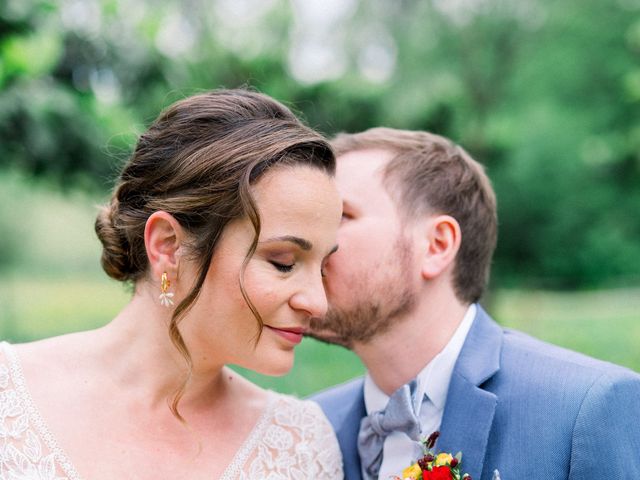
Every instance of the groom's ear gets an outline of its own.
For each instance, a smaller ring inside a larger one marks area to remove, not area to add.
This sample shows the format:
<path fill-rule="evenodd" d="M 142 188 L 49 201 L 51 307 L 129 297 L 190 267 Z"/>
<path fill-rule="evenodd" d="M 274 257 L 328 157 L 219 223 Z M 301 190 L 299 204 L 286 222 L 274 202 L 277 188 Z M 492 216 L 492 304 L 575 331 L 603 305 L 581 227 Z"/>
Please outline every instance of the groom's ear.
<path fill-rule="evenodd" d="M 163 272 L 175 274 L 178 268 L 181 248 L 184 238 L 184 231 L 178 221 L 170 214 L 164 211 L 156 211 L 147 220 L 145 227 L 144 236 L 145 246 L 152 274 L 156 278 L 160 278 Z"/>
<path fill-rule="evenodd" d="M 459 224 L 456 219 L 448 215 L 437 215 L 427 218 L 423 225 L 423 238 L 426 242 L 422 257 L 422 267 L 421 272 L 424 279 L 433 279 L 439 276 L 445 271 L 453 266 L 461 244 L 461 230 Z"/>

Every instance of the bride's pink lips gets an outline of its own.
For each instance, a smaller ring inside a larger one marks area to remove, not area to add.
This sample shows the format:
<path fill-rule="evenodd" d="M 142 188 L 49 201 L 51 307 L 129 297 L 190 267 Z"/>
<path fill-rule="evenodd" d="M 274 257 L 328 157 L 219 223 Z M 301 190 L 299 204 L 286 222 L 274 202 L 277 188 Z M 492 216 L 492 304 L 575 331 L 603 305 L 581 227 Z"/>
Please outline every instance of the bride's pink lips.
<path fill-rule="evenodd" d="M 276 328 L 271 326 L 265 325 L 265 328 L 267 328 L 283 338 L 294 344 L 298 344 L 302 341 L 305 330 L 306 329 L 298 327 L 284 328 Z"/>

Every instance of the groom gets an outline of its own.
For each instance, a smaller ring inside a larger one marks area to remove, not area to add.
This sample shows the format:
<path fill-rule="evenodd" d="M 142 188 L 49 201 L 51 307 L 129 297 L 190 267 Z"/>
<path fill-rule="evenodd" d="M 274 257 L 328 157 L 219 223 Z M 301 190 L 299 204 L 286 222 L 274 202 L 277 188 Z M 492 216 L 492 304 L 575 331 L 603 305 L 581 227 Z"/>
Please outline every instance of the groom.
<path fill-rule="evenodd" d="M 497 469 L 502 479 L 640 479 L 640 377 L 629 370 L 556 347 L 497 325 L 477 303 L 486 286 L 496 238 L 496 203 L 494 193 L 481 165 L 445 138 L 427 133 L 378 128 L 354 135 L 341 134 L 332 142 L 338 157 L 337 183 L 344 199 L 344 214 L 338 237 L 340 248 L 326 267 L 326 286 L 331 308 L 326 318 L 312 322 L 313 336 L 352 349 L 368 368 L 366 376 L 314 396 L 332 423 L 343 451 L 346 479 L 386 479 L 399 474 L 421 454 L 418 440 L 434 431 L 441 431 L 435 450 L 463 454 L 461 472 L 468 472 L 474 480 L 490 480 Z"/>

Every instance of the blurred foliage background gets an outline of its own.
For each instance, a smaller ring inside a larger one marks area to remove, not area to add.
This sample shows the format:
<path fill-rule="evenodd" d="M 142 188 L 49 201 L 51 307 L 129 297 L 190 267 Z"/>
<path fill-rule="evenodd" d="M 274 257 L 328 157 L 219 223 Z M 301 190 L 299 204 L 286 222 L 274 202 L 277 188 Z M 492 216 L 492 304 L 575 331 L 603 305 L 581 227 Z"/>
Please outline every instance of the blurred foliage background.
<path fill-rule="evenodd" d="M 99 245 L 92 232 L 94 205 L 103 201 L 137 137 L 165 106 L 186 95 L 217 87 L 252 86 L 286 103 L 314 127 L 329 135 L 341 131 L 358 131 L 377 125 L 429 130 L 452 138 L 486 166 L 499 198 L 500 237 L 494 265 L 489 309 L 505 324 L 521 318 L 546 317 L 548 322 L 523 320 L 518 326 L 562 344 L 639 368 L 640 360 L 631 344 L 616 345 L 621 336 L 640 345 L 638 303 L 640 279 L 640 0 L 337 0 L 5 0 L 0 3 L 0 316 L 0 337 L 22 340 L 105 323 L 126 300 L 126 291 L 102 278 L 98 265 Z M 567 293 L 571 301 L 544 317 L 545 296 L 522 297 L 521 291 L 565 291 L 614 289 L 616 293 L 593 301 Z M 566 337 L 554 337 L 576 305 L 591 305 L 586 319 L 569 322 Z M 328 359 L 335 351 L 311 343 L 318 355 Z M 604 331 L 617 332 L 603 348 Z M 354 359 L 337 352 L 338 365 Z M 577 330 L 590 331 L 581 342 Z"/>

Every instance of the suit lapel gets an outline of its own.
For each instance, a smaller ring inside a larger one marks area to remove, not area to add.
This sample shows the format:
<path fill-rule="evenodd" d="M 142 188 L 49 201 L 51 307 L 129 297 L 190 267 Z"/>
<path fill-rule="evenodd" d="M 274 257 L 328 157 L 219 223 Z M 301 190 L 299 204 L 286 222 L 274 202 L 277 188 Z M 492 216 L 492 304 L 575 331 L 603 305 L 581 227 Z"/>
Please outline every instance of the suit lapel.
<path fill-rule="evenodd" d="M 468 473 L 475 479 L 480 479 L 483 468 L 485 453 L 498 399 L 494 394 L 482 389 L 481 385 L 499 370 L 499 362 L 502 343 L 502 330 L 498 327 L 478 305 L 478 311 L 456 364 L 451 380 L 447 396 L 447 400 L 440 429 L 441 435 L 436 446 L 437 450 L 454 453 L 459 451 L 463 453 L 462 471 Z"/>
<path fill-rule="evenodd" d="M 356 395 L 350 398 L 346 397 L 340 413 L 340 419 L 334 422 L 334 429 L 337 424 L 335 432 L 342 451 L 344 471 L 344 478 L 347 480 L 361 480 L 361 466 L 357 446 L 357 441 L 361 420 L 366 414 L 362 381 L 359 381 Z"/>

